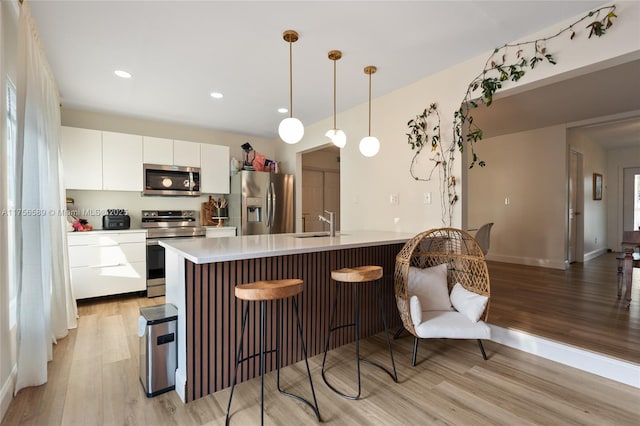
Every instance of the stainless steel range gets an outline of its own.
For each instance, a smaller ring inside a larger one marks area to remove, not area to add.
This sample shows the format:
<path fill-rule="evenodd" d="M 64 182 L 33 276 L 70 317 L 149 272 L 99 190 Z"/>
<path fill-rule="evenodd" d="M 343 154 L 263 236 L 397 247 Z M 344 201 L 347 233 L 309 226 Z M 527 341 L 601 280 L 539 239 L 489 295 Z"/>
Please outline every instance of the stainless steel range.
<path fill-rule="evenodd" d="M 199 226 L 198 213 L 193 210 L 142 210 L 141 215 L 142 228 L 147 229 L 147 297 L 154 297 L 165 295 L 165 249 L 158 244 L 158 240 L 172 240 L 183 239 L 204 238 L 206 234 L 205 228 Z"/>

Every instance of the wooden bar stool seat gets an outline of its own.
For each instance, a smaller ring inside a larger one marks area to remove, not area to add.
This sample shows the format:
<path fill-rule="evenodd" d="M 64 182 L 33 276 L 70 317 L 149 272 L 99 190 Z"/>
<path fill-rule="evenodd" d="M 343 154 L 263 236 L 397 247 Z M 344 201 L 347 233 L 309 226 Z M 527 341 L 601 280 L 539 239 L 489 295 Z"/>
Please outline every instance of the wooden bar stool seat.
<path fill-rule="evenodd" d="M 258 281 L 235 287 L 235 296 L 239 299 L 250 301 L 255 301 L 283 299 L 289 297 L 294 296 L 302 292 L 304 287 L 304 281 L 299 279 L 283 279 L 285 280 L 262 281 Z"/>
<path fill-rule="evenodd" d="M 336 288 L 334 301 L 330 316 L 329 329 L 324 352 L 322 367 L 322 378 L 326 385 L 333 391 L 339 395 L 347 399 L 356 400 L 360 398 L 361 393 L 360 362 L 369 364 L 379 368 L 386 372 L 392 378 L 394 382 L 397 382 L 397 375 L 382 301 L 381 289 L 379 280 L 383 275 L 383 268 L 379 266 L 369 265 L 356 267 L 339 269 L 331 272 L 332 279 L 336 282 Z M 375 284 L 378 297 L 378 302 L 383 322 L 391 364 L 393 372 L 378 363 L 360 357 L 359 346 L 359 287 L 370 284 L 371 283 Z M 339 390 L 328 382 L 325 372 L 325 365 L 330 343 L 331 334 L 335 331 L 347 327 L 354 327 L 355 333 L 355 351 L 357 370 L 357 379 L 358 391 L 356 395 L 349 395 Z M 349 323 L 334 325 L 338 302 L 341 283 L 353 284 L 354 298 L 354 313 L 353 322 Z"/>
<path fill-rule="evenodd" d="M 261 424 L 264 424 L 264 388 L 265 354 L 275 353 L 277 377 L 277 388 L 280 393 L 304 403 L 310 407 L 319 421 L 321 421 L 318 406 L 307 357 L 307 353 L 298 312 L 298 305 L 296 296 L 303 291 L 304 281 L 299 279 L 284 279 L 282 280 L 258 281 L 242 285 L 235 286 L 235 296 L 242 301 L 244 306 L 241 330 L 235 363 L 235 370 L 226 413 L 225 424 L 229 424 L 231 404 L 236 383 L 239 363 L 259 356 L 259 371 L 261 387 L 260 399 L 261 407 Z M 313 403 L 303 397 L 284 391 L 280 384 L 280 356 L 282 327 L 281 300 L 291 297 L 296 320 L 296 326 L 305 363 L 313 399 Z M 249 314 L 250 302 L 260 302 L 260 324 L 259 353 L 243 356 L 244 333 Z M 276 301 L 276 348 L 265 349 L 266 338 L 265 333 L 265 314 L 267 301 Z"/>

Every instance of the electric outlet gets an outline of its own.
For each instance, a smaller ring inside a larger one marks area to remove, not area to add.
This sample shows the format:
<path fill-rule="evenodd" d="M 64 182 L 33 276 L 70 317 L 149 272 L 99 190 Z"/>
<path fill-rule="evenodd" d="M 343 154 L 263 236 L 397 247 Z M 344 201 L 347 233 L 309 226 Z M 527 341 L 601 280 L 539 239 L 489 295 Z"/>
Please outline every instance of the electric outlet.
<path fill-rule="evenodd" d="M 391 194 L 389 200 L 390 200 L 390 204 L 395 205 L 399 205 L 399 195 L 397 194 Z"/>
<path fill-rule="evenodd" d="M 431 204 L 432 200 L 431 196 L 431 192 L 425 192 L 424 194 L 423 203 L 426 204 Z"/>
<path fill-rule="evenodd" d="M 510 199 L 509 197 L 505 197 L 505 202 L 504 200 L 505 205 L 510 205 Z"/>

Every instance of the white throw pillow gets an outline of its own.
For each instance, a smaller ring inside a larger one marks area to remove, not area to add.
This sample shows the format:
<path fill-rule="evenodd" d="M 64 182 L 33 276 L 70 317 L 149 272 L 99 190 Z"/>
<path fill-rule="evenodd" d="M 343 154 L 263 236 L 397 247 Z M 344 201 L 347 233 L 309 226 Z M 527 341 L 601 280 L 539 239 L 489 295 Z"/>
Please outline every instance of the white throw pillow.
<path fill-rule="evenodd" d="M 425 268 L 410 267 L 408 277 L 408 296 L 416 295 L 419 299 L 422 311 L 443 310 L 451 310 L 451 304 L 447 284 L 447 264 L 441 264 L 433 267 Z"/>
<path fill-rule="evenodd" d="M 456 283 L 451 292 L 450 297 L 451 303 L 456 310 L 469 318 L 472 322 L 477 322 L 484 311 L 488 301 L 488 297 L 466 290 L 460 283 Z"/>
<path fill-rule="evenodd" d="M 422 310 L 420 302 L 417 296 L 414 295 L 410 297 L 410 313 L 412 321 L 414 327 L 418 326 L 422 321 Z"/>

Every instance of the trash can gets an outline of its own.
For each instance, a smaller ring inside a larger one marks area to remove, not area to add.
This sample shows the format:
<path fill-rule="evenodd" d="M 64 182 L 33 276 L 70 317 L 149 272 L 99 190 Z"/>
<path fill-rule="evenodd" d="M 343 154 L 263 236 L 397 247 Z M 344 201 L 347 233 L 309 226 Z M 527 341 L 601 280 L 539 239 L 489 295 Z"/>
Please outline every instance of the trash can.
<path fill-rule="evenodd" d="M 140 379 L 147 397 L 151 397 L 175 389 L 175 373 L 177 366 L 177 309 L 172 303 L 147 307 L 141 307 L 138 328 L 138 332 L 140 343 L 140 364 L 139 369 Z"/>

